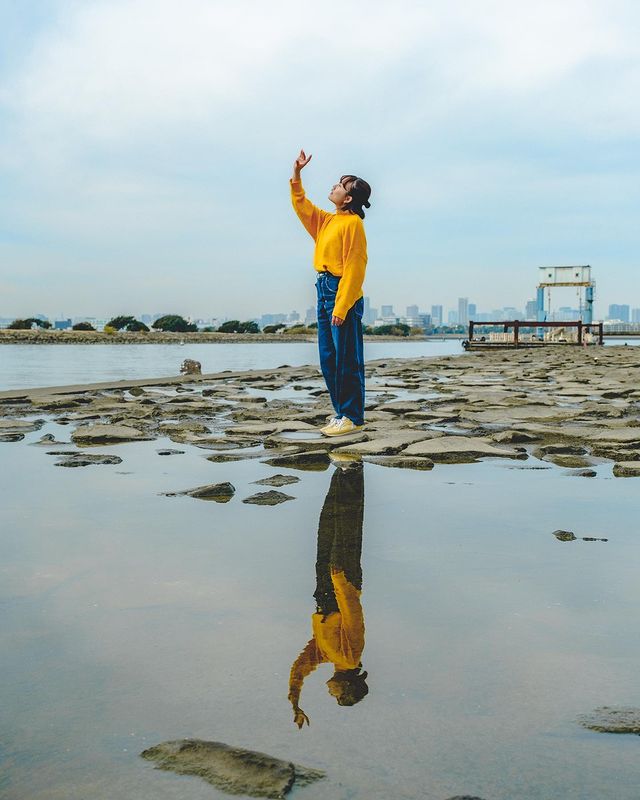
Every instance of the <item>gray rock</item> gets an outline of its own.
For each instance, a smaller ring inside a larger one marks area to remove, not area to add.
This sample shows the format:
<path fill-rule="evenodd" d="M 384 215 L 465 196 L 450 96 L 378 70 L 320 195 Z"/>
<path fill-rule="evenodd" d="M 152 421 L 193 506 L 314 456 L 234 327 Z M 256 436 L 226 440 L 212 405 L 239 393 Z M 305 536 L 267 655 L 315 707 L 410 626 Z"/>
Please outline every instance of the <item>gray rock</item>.
<path fill-rule="evenodd" d="M 369 463 L 392 468 L 398 468 L 422 470 L 431 470 L 434 466 L 434 462 L 425 457 L 413 456 L 407 456 L 401 455 L 381 456 L 366 456 L 365 460 Z"/>
<path fill-rule="evenodd" d="M 299 482 L 300 478 L 292 475 L 276 474 L 276 475 L 252 482 L 258 485 L 265 485 L 278 487 Z"/>
<path fill-rule="evenodd" d="M 167 448 L 163 449 L 157 450 L 158 455 L 165 456 L 175 455 L 180 454 L 184 454 L 186 451 L 175 449 Z"/>
<path fill-rule="evenodd" d="M 39 430 L 46 420 L 34 420 L 0 419 L 0 434 L 11 433 L 25 433 Z"/>
<path fill-rule="evenodd" d="M 611 707 L 603 706 L 588 714 L 583 715 L 578 718 L 579 724 L 590 730 L 603 733 L 632 734 L 640 735 L 640 708 L 632 707 Z"/>
<path fill-rule="evenodd" d="M 235 493 L 235 488 L 230 482 L 222 482 L 222 483 L 200 486 L 193 489 L 176 492 L 167 492 L 162 494 L 169 497 L 180 496 L 188 496 L 193 498 L 222 503 L 226 503 L 232 498 Z"/>
<path fill-rule="evenodd" d="M 421 442 L 410 445 L 402 452 L 406 455 L 424 456 L 435 462 L 452 463 L 465 463 L 472 462 L 484 457 L 505 458 L 527 458 L 526 453 L 496 447 L 485 440 L 477 437 L 457 436 L 445 436 Z"/>
<path fill-rule="evenodd" d="M 38 445 L 43 445 L 47 446 L 58 445 L 64 445 L 69 443 L 56 440 L 54 435 L 49 433 L 50 434 L 45 434 L 37 441 L 31 444 Z"/>
<path fill-rule="evenodd" d="M 23 440 L 25 437 L 25 433 L 4 433 L 0 435 L 0 442 L 15 442 Z"/>
<path fill-rule="evenodd" d="M 427 440 L 438 438 L 443 436 L 442 432 L 425 431 L 410 431 L 402 430 L 400 431 L 386 434 L 382 432 L 378 435 L 370 432 L 368 441 L 350 443 L 340 446 L 336 451 L 340 453 L 348 453 L 364 455 L 391 455 L 403 451 L 408 445 Z"/>
<path fill-rule="evenodd" d="M 640 461 L 631 461 L 627 462 L 619 462 L 614 465 L 613 470 L 613 475 L 616 477 L 640 477 Z"/>
<path fill-rule="evenodd" d="M 538 437 L 533 434 L 531 434 L 521 431 L 509 430 L 507 431 L 502 431 L 492 436 L 492 440 L 498 443 L 507 444 L 522 444 L 531 443 L 537 441 Z"/>
<path fill-rule="evenodd" d="M 78 428 L 72 433 L 71 438 L 76 444 L 89 445 L 95 445 L 109 443 L 113 444 L 126 442 L 141 441 L 153 438 L 137 428 L 121 425 L 96 424 L 94 425 L 85 425 Z"/>
<path fill-rule="evenodd" d="M 553 535 L 560 541 L 566 542 L 569 541 L 575 541 L 577 538 L 573 532 L 562 530 L 560 529 L 553 532 Z"/>
<path fill-rule="evenodd" d="M 230 794 L 282 799 L 294 786 L 303 786 L 320 779 L 324 776 L 323 772 L 306 768 L 262 753 L 231 746 L 222 743 L 192 739 L 164 742 L 139 754 L 145 759 L 156 762 L 156 768 L 186 775 L 196 775 L 220 790 Z"/>
<path fill-rule="evenodd" d="M 115 455 L 106 455 L 78 453 L 71 453 L 57 452 L 56 455 L 62 455 L 61 460 L 55 462 L 55 466 L 74 468 L 92 465 L 113 465 L 122 463 L 122 458 Z"/>
<path fill-rule="evenodd" d="M 272 490 L 264 492 L 260 492 L 244 499 L 242 502 L 246 504 L 267 505 L 271 506 L 280 504 L 289 500 L 295 499 L 294 497 L 278 491 Z"/>
<path fill-rule="evenodd" d="M 592 478 L 597 476 L 597 472 L 592 469 L 580 469 L 569 473 L 570 476 Z"/>
<path fill-rule="evenodd" d="M 313 451 L 285 454 L 268 459 L 263 462 L 271 466 L 283 468 L 291 468 L 306 471 L 323 471 L 327 469 L 330 462 L 327 450 L 313 450 Z"/>

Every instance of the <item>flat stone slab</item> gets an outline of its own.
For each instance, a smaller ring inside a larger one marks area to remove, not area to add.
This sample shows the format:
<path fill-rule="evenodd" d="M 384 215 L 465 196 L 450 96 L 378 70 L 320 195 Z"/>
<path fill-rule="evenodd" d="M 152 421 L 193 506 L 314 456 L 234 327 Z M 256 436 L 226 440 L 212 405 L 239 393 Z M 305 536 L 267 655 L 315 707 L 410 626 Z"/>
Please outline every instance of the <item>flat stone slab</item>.
<path fill-rule="evenodd" d="M 62 458 L 53 465 L 57 466 L 73 468 L 78 467 L 83 467 L 91 465 L 116 465 L 122 463 L 122 458 L 116 455 L 105 455 L 78 453 L 64 453 Z M 60 453 L 55 454 L 60 456 Z"/>
<path fill-rule="evenodd" d="M 614 465 L 613 470 L 613 475 L 616 477 L 640 477 L 640 461 L 631 461 L 627 462 L 619 462 Z"/>
<path fill-rule="evenodd" d="M 258 485 L 265 485 L 278 487 L 299 482 L 300 478 L 296 476 L 280 474 L 276 474 L 276 475 L 252 482 Z"/>
<path fill-rule="evenodd" d="M 25 437 L 25 433 L 0 433 L 0 442 L 7 442 L 5 443 L 22 441 Z"/>
<path fill-rule="evenodd" d="M 366 456 L 365 460 L 369 463 L 392 468 L 397 468 L 421 470 L 427 471 L 433 469 L 434 463 L 430 458 L 415 456 L 407 456 L 400 454 L 401 455 L 379 456 Z"/>
<path fill-rule="evenodd" d="M 588 729 L 596 732 L 622 734 L 633 734 L 640 735 L 640 708 L 634 707 L 611 707 L 603 706 L 590 713 L 578 717 L 579 724 Z"/>
<path fill-rule="evenodd" d="M 374 433 L 368 434 L 371 438 L 367 441 L 346 444 L 337 448 L 337 453 L 348 453 L 364 455 L 389 455 L 401 452 L 411 444 L 444 436 L 441 432 L 411 430 L 409 431 L 399 431 L 395 433 L 386 435 L 382 434 L 376 437 Z"/>
<path fill-rule="evenodd" d="M 327 469 L 330 463 L 329 455 L 327 450 L 312 450 L 312 451 L 280 455 L 266 460 L 263 462 L 271 466 L 297 469 L 307 471 L 322 471 Z"/>
<path fill-rule="evenodd" d="M 183 450 L 174 449 L 170 448 L 162 449 L 157 450 L 158 455 L 165 456 L 183 454 L 186 452 Z"/>
<path fill-rule="evenodd" d="M 234 426 L 227 429 L 227 435 L 258 436 L 268 436 L 276 433 L 306 431 L 310 431 L 317 430 L 316 426 L 306 422 L 294 420 L 288 421 L 281 421 L 275 420 L 271 422 L 264 422 L 248 423 Z"/>
<path fill-rule="evenodd" d="M 303 786 L 322 778 L 324 773 L 261 753 L 216 742 L 192 739 L 165 742 L 143 751 L 141 757 L 156 763 L 156 768 L 184 775 L 195 775 L 222 791 L 234 795 L 247 795 L 253 797 L 284 798 L 294 786 Z"/>
<path fill-rule="evenodd" d="M 169 497 L 178 496 L 187 496 L 199 499 L 221 503 L 226 503 L 232 498 L 236 491 L 234 486 L 228 482 L 217 483 L 219 484 L 206 485 L 187 490 L 176 492 L 165 492 L 164 495 Z"/>
<path fill-rule="evenodd" d="M 246 504 L 265 505 L 271 506 L 280 504 L 289 500 L 295 499 L 294 497 L 275 490 L 272 490 L 264 492 L 260 492 L 246 498 L 242 502 Z"/>
<path fill-rule="evenodd" d="M 455 436 L 445 436 L 409 445 L 402 453 L 406 455 L 427 457 L 435 462 L 452 463 L 462 463 L 475 461 L 480 458 L 487 458 L 485 457 L 518 459 L 527 457 L 526 453 L 496 447 L 485 440 L 477 437 Z"/>
<path fill-rule="evenodd" d="M 34 420 L 0 419 L 0 433 L 12 432 L 18 432 L 25 433 L 35 431 L 40 429 L 44 423 L 44 420 Z"/>
<path fill-rule="evenodd" d="M 113 444 L 120 443 L 148 440 L 154 438 L 133 427 L 120 425 L 96 424 L 82 426 L 76 429 L 71 435 L 72 440 L 77 444 L 94 445 L 109 443 Z"/>

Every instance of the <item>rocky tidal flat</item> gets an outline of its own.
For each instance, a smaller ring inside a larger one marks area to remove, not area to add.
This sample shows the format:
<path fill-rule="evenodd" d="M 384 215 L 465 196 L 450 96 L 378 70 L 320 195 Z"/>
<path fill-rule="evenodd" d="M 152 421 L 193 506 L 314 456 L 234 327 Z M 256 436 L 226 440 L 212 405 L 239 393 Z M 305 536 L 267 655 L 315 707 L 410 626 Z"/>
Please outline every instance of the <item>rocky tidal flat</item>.
<path fill-rule="evenodd" d="M 159 381 L 147 380 L 0 393 L 0 440 L 18 443 L 49 420 L 70 427 L 69 442 L 79 450 L 161 438 L 209 451 L 208 458 L 216 463 L 258 458 L 273 466 L 305 470 L 325 470 L 331 461 L 363 460 L 394 468 L 429 470 L 441 463 L 467 463 L 490 458 L 524 461 L 532 457 L 565 469 L 570 476 L 595 477 L 594 466 L 612 462 L 614 477 L 640 477 L 640 348 L 613 347 L 581 349 L 568 347 L 537 351 L 506 351 L 453 357 L 379 360 L 367 363 L 367 423 L 364 430 L 344 437 L 326 438 L 318 433 L 331 411 L 317 366 L 308 366 L 221 373 Z M 105 457 L 83 458 L 75 456 L 57 464 L 65 467 L 116 462 Z M 42 437 L 41 444 L 54 444 L 49 435 Z"/>

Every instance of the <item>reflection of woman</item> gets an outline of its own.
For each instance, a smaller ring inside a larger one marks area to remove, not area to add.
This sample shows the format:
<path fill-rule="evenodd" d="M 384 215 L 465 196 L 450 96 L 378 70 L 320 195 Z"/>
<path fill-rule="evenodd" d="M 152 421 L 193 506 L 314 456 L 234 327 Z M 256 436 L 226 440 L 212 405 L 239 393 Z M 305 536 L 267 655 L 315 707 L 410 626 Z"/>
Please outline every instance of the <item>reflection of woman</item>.
<path fill-rule="evenodd" d="M 364 648 L 364 619 L 360 599 L 362 584 L 361 556 L 364 501 L 364 479 L 362 467 L 344 472 L 339 468 L 334 472 L 319 520 L 316 571 L 316 612 L 312 616 L 312 628 L 313 636 L 292 665 L 289 684 L 289 699 L 293 708 L 295 722 L 300 729 L 308 718 L 298 704 L 304 679 L 322 663 L 333 663 L 334 673 L 327 683 L 329 692 L 341 706 L 349 706 L 359 702 L 369 692 L 366 682 L 367 672 L 361 672 L 361 655 Z"/>

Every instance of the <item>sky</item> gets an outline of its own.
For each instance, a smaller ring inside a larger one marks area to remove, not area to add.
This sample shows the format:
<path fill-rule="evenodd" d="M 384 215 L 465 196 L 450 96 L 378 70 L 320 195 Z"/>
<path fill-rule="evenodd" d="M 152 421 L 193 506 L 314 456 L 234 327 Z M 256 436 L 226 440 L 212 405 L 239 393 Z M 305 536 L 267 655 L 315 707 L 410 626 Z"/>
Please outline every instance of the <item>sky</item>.
<path fill-rule="evenodd" d="M 590 264 L 597 282 L 596 313 L 603 316 L 610 302 L 640 307 L 640 4 L 635 0 L 397 0 L 326 0 L 322 3 L 191 0 L 0 0 L 0 316 L 94 316 L 170 312 L 201 317 L 248 318 L 271 312 L 303 311 L 314 303 L 312 241 L 291 210 L 288 182 L 293 161 L 301 146 L 314 157 L 302 176 L 310 199 L 329 210 L 328 189 L 344 173 L 362 175 L 374 188 L 365 223 L 370 254 L 364 290 L 374 304 L 457 307 L 457 297 L 466 295 L 480 310 L 522 305 L 534 296 L 539 265 Z M 577 304 L 574 289 L 554 294 L 553 306 Z"/>

